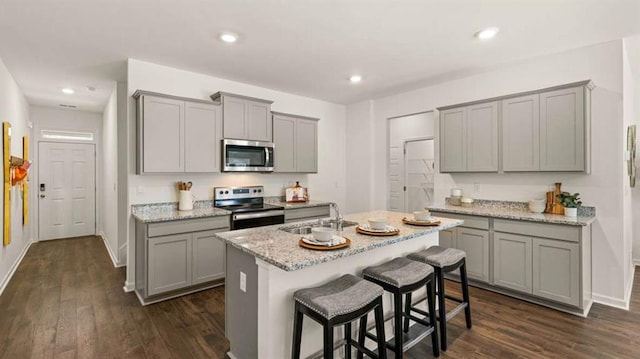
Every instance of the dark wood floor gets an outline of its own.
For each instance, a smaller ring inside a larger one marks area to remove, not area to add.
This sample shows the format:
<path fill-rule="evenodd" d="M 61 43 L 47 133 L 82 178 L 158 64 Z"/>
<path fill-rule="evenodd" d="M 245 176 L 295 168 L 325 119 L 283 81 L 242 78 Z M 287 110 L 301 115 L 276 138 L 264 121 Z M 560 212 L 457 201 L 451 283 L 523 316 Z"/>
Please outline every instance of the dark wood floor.
<path fill-rule="evenodd" d="M 223 358 L 229 346 L 224 336 L 224 288 L 218 288 L 145 307 L 141 306 L 134 294 L 122 292 L 126 270 L 113 268 L 101 239 L 91 237 L 37 243 L 32 246 L 0 299 L 0 358 Z M 475 288 L 471 289 L 474 326 L 470 331 L 465 328 L 462 314 L 449 322 L 449 350 L 440 358 L 640 358 L 640 271 L 637 269 L 630 312 L 594 304 L 588 319 L 584 319 Z M 406 353 L 406 358 L 431 358 L 430 340 L 426 340 Z M 455 293 L 457 285 L 448 282 L 448 290 Z"/>

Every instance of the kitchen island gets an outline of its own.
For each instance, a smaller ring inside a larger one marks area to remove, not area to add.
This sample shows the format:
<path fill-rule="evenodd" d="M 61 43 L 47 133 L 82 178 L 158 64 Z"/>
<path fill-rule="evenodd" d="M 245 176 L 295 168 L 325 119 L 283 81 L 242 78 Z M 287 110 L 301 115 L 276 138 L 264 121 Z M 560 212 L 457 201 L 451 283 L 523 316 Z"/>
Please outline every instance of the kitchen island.
<path fill-rule="evenodd" d="M 229 357 L 238 359 L 259 358 L 285 358 L 290 356 L 292 338 L 294 305 L 293 294 L 298 289 L 315 286 L 349 273 L 359 276 L 363 268 L 381 263 L 438 244 L 439 231 L 462 225 L 462 220 L 442 218 L 440 226 L 426 227 L 403 225 L 402 220 L 407 214 L 383 211 L 346 215 L 344 220 L 365 224 L 368 218 L 386 218 L 390 225 L 400 229 L 398 236 L 378 237 L 357 234 L 355 226 L 345 227 L 342 235 L 352 241 L 348 248 L 331 251 L 316 251 L 302 248 L 297 244 L 302 236 L 283 231 L 279 228 L 293 225 L 279 225 L 218 233 L 216 237 L 226 242 L 225 333 L 230 343 Z M 305 357 L 322 350 L 322 327 L 307 317 L 303 327 L 302 356 Z M 391 308 L 389 295 L 385 294 L 384 301 L 385 312 L 389 313 Z M 295 226 L 309 225 L 318 221 L 297 222 Z"/>

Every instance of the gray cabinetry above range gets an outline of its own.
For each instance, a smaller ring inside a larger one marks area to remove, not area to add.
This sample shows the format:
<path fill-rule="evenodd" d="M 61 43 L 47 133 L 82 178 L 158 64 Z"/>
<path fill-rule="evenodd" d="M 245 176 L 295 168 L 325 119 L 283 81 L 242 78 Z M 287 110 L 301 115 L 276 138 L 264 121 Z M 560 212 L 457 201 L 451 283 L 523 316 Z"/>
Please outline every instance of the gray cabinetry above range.
<path fill-rule="evenodd" d="M 137 174 L 162 173 L 204 173 L 219 172 L 220 164 L 220 143 L 222 132 L 221 107 L 210 101 L 185 98 L 137 90 L 133 96 L 137 102 Z"/>
<path fill-rule="evenodd" d="M 558 171 L 572 171 L 589 172 L 589 159 L 590 91 L 595 87 L 591 81 L 584 81 L 550 88 L 438 108 L 440 112 L 440 171 L 444 173 L 450 172 L 477 172 Z"/>
<path fill-rule="evenodd" d="M 275 146 L 274 155 L 274 172 L 317 173 L 317 157 L 318 151 L 317 126 L 319 119 L 275 112 L 272 112 L 273 116 L 273 141 Z"/>
<path fill-rule="evenodd" d="M 222 103 L 223 133 L 224 139 L 235 139 L 272 142 L 273 138 L 272 133 L 272 124 L 271 107 L 272 101 L 223 92 L 218 92 L 212 95 L 210 99 Z"/>

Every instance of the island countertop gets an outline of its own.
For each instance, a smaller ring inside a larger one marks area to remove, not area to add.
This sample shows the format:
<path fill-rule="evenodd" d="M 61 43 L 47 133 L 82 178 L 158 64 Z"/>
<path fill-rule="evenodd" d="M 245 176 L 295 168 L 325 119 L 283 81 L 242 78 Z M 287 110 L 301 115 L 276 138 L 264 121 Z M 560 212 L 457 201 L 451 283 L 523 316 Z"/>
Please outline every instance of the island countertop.
<path fill-rule="evenodd" d="M 402 223 L 402 218 L 411 216 L 403 213 L 384 211 L 376 211 L 347 215 L 344 220 L 366 224 L 368 218 L 385 218 L 390 225 L 400 229 L 400 234 L 393 236 L 372 236 L 356 233 L 356 226 L 344 227 L 343 236 L 351 240 L 351 244 L 348 248 L 328 251 L 321 251 L 306 249 L 299 246 L 300 235 L 289 233 L 278 229 L 282 227 L 309 225 L 318 221 L 307 221 L 286 225 L 281 224 L 277 225 L 218 233 L 213 235 L 240 250 L 286 271 L 295 271 L 303 268 L 368 251 L 377 248 L 408 240 L 424 235 L 461 225 L 464 221 L 454 219 L 440 218 L 441 222 L 439 226 L 428 227 L 407 225 Z"/>

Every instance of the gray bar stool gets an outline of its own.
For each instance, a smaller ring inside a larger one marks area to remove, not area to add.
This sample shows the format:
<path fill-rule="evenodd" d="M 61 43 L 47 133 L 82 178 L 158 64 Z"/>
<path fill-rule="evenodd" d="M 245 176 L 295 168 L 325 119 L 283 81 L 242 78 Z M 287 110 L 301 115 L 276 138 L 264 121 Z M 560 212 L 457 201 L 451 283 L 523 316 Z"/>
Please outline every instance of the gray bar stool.
<path fill-rule="evenodd" d="M 466 255 L 464 251 L 453 248 L 447 248 L 439 246 L 432 246 L 425 250 L 407 255 L 409 259 L 428 264 L 434 267 L 436 279 L 438 283 L 437 290 L 440 329 L 441 347 L 443 351 L 447 350 L 446 322 L 454 316 L 464 309 L 467 329 L 472 327 L 467 274 L 465 261 Z M 455 270 L 460 269 L 461 286 L 463 298 L 461 299 L 445 295 L 444 274 Z M 445 305 L 445 298 L 455 301 L 459 303 L 454 309 L 447 313 Z"/>
<path fill-rule="evenodd" d="M 396 359 L 402 359 L 404 350 L 403 332 L 408 332 L 410 319 L 426 327 L 426 335 L 431 334 L 433 353 L 435 357 L 439 356 L 438 336 L 436 328 L 435 291 L 434 268 L 430 265 L 410 260 L 406 258 L 400 257 L 377 266 L 366 267 L 362 272 L 365 279 L 382 286 L 385 290 L 393 294 L 394 308 L 394 344 L 386 344 L 390 349 L 394 351 Z M 412 306 L 411 299 L 411 292 L 426 286 L 428 313 Z M 416 317 L 410 313 L 413 311 L 423 315 L 425 319 Z M 402 304 L 402 295 L 406 295 L 404 312 Z M 366 333 L 369 338 L 376 339 L 373 335 Z M 364 338 L 360 338 L 360 343 L 364 345 Z M 359 353 L 358 358 L 363 358 Z"/>
<path fill-rule="evenodd" d="M 294 293 L 295 304 L 292 355 L 292 359 L 299 359 L 301 347 L 303 316 L 306 315 L 323 325 L 324 330 L 323 343 L 324 359 L 332 359 L 334 352 L 334 340 L 333 335 L 334 327 L 344 324 L 345 334 L 345 359 L 351 359 L 351 346 L 356 348 L 359 354 L 364 353 L 373 358 L 386 359 L 386 352 L 384 330 L 384 317 L 382 307 L 382 298 L 383 290 L 380 286 L 352 275 L 348 274 L 337 279 L 317 287 L 302 289 Z M 364 334 L 366 330 L 367 314 L 373 310 L 375 314 L 376 332 L 378 336 L 378 354 L 376 354 L 351 338 L 351 322 L 360 318 L 360 337 L 364 338 Z"/>

